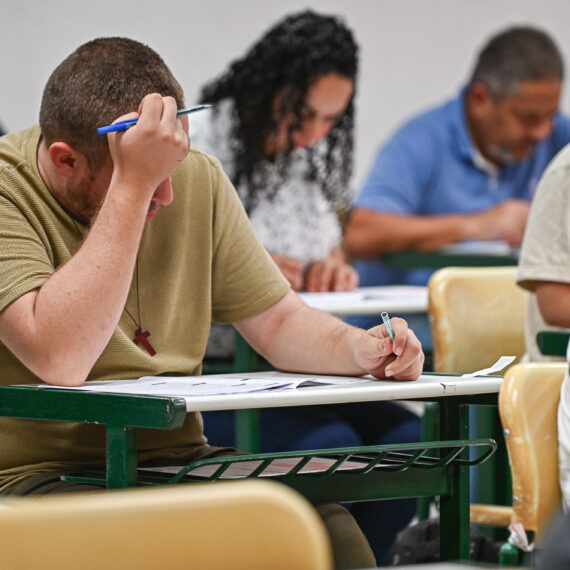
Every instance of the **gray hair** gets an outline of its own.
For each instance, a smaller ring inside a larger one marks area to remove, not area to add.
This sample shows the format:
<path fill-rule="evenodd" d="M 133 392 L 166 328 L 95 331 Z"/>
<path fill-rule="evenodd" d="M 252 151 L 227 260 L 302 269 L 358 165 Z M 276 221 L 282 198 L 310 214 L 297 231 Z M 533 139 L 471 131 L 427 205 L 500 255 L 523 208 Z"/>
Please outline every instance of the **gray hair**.
<path fill-rule="evenodd" d="M 510 28 L 492 37 L 481 50 L 469 83 L 470 88 L 474 83 L 482 83 L 487 86 L 494 98 L 498 100 L 513 94 L 516 90 L 518 83 L 522 81 L 536 81 L 546 79 L 563 79 L 564 65 L 561 54 L 554 40 L 544 31 L 528 26 Z"/>

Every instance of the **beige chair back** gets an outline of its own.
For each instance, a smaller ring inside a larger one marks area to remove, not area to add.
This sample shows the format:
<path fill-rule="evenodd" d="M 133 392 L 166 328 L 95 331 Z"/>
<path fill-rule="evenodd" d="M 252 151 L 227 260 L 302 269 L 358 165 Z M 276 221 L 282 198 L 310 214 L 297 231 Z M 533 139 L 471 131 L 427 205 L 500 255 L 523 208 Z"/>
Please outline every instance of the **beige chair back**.
<path fill-rule="evenodd" d="M 324 526 L 316 512 L 303 497 L 291 489 L 277 483 L 257 480 L 151 488 L 33 498 L 18 498 L 4 501 L 0 510 L 0 567 L 15 570 L 122 570 L 191 569 L 210 570 L 228 569 L 327 570 L 332 568 L 332 555 Z"/>
<path fill-rule="evenodd" d="M 527 531 L 534 531 L 537 543 L 561 502 L 558 472 L 558 449 L 557 410 L 560 397 L 560 388 L 568 364 L 559 362 L 542 362 L 540 363 L 523 363 L 510 368 L 506 373 L 499 397 L 499 406 L 511 468 L 513 488 L 513 514 L 512 521 L 521 523 Z"/>
<path fill-rule="evenodd" d="M 516 267 L 447 267 L 438 270 L 433 274 L 428 284 L 429 307 L 434 353 L 434 371 L 441 372 L 466 373 L 488 367 L 503 355 L 514 355 L 520 359 L 525 351 L 524 329 L 526 309 L 527 292 L 516 285 Z"/>

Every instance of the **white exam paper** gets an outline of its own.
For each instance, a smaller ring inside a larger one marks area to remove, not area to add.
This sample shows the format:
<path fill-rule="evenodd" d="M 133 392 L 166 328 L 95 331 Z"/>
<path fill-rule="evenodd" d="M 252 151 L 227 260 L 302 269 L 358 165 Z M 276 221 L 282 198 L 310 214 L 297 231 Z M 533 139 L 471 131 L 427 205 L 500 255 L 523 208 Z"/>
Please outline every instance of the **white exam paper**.
<path fill-rule="evenodd" d="M 501 356 L 492 366 L 487 368 L 476 371 L 471 373 L 464 374 L 460 377 L 465 378 L 471 378 L 477 376 L 482 376 L 494 373 L 500 371 L 511 363 L 516 359 L 516 356 Z"/>
<path fill-rule="evenodd" d="M 294 389 L 306 386 L 361 383 L 374 381 L 360 377 L 349 378 L 343 377 L 334 378 L 330 377 L 323 378 L 318 376 L 300 379 L 296 377 L 249 377 L 245 374 L 228 377 L 213 375 L 176 377 L 160 376 L 111 381 L 90 381 L 81 386 L 72 388 L 62 386 L 40 385 L 45 388 L 66 389 L 111 393 L 163 396 L 187 397 L 194 396 L 209 396 L 252 392 L 278 389 Z"/>

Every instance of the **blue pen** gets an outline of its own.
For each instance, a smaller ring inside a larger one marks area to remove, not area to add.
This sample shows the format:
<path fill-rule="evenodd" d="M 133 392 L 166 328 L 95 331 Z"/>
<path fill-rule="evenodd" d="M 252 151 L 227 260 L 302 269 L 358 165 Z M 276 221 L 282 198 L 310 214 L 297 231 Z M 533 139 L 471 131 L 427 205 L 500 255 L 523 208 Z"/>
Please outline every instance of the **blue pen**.
<path fill-rule="evenodd" d="M 381 315 L 382 320 L 385 326 L 389 336 L 390 340 L 393 341 L 395 336 L 394 333 L 390 320 L 390 318 L 387 312 L 382 312 Z"/>
<path fill-rule="evenodd" d="M 123 131 L 128 129 L 133 126 L 138 122 L 138 118 L 135 118 L 117 122 L 110 125 L 97 128 L 97 132 L 101 135 L 113 132 Z M 207 109 L 213 106 L 209 104 L 203 104 L 197 106 L 181 109 L 177 111 L 177 116 L 188 114 Z"/>

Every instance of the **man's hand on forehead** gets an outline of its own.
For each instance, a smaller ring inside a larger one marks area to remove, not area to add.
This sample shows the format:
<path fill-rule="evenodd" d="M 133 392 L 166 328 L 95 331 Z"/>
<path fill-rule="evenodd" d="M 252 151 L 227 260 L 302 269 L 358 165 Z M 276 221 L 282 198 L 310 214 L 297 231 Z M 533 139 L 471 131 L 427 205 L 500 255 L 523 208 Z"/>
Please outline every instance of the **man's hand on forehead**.
<path fill-rule="evenodd" d="M 173 97 L 163 97 L 158 94 L 149 94 L 141 101 L 137 126 L 124 131 L 108 134 L 109 145 L 114 164 L 121 178 L 152 191 L 164 180 L 169 178 L 179 164 L 187 155 L 189 146 L 187 121 L 183 121 L 177 117 L 177 104 Z"/>

